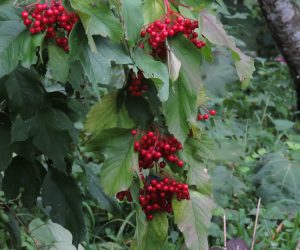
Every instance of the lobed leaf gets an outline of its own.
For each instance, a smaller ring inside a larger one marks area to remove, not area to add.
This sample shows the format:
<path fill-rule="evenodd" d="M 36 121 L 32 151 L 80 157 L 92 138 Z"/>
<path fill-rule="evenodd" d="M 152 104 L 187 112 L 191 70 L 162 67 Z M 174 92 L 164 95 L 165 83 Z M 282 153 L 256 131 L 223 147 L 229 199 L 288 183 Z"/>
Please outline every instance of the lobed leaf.
<path fill-rule="evenodd" d="M 84 238 L 85 234 L 85 226 L 82 209 L 82 199 L 79 187 L 77 186 L 76 182 L 72 177 L 68 176 L 61 172 L 51 167 L 45 177 L 42 188 L 42 196 L 43 206 L 51 206 L 50 216 L 53 221 L 60 224 L 71 232 L 73 236 L 73 241 L 76 246 Z"/>

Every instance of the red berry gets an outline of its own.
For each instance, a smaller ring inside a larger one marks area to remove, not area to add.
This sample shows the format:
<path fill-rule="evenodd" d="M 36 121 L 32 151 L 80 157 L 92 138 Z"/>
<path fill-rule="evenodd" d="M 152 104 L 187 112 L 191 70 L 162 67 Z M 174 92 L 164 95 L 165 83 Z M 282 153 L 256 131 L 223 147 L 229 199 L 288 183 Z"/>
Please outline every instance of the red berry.
<path fill-rule="evenodd" d="M 132 130 L 131 133 L 132 135 L 136 135 L 137 134 L 137 130 Z"/>
<path fill-rule="evenodd" d="M 204 119 L 202 114 L 198 114 L 197 119 L 199 121 L 203 120 Z"/>
<path fill-rule="evenodd" d="M 65 10 L 64 6 L 60 5 L 59 4 L 58 9 L 61 13 L 62 12 Z"/>
<path fill-rule="evenodd" d="M 217 110 L 211 110 L 209 111 L 210 115 L 215 116 L 217 112 L 215 111 Z"/>
<path fill-rule="evenodd" d="M 145 37 L 147 32 L 144 30 L 140 32 L 142 33 L 141 34 L 140 33 L 141 37 Z"/>
<path fill-rule="evenodd" d="M 25 26 L 28 26 L 33 22 L 29 19 L 24 19 L 23 23 L 24 23 Z"/>
<path fill-rule="evenodd" d="M 181 168 L 182 167 L 184 166 L 184 162 L 181 160 L 180 159 L 177 163 L 177 166 Z"/>
<path fill-rule="evenodd" d="M 148 214 L 147 217 L 147 218 L 149 221 L 153 219 L 153 215 L 152 214 Z"/>
<path fill-rule="evenodd" d="M 182 17 L 178 17 L 177 20 L 178 23 L 182 23 L 183 22 L 183 18 Z"/>
<path fill-rule="evenodd" d="M 50 9 L 49 8 L 46 12 L 46 13 L 48 16 L 52 16 L 53 15 L 53 11 Z"/>
<path fill-rule="evenodd" d="M 21 14 L 23 19 L 27 19 L 29 15 L 27 11 L 23 11 L 22 14 Z"/>
<path fill-rule="evenodd" d="M 166 166 L 166 162 L 163 162 L 163 161 L 159 163 L 160 167 L 163 168 Z"/>
<path fill-rule="evenodd" d="M 204 120 L 208 120 L 209 119 L 209 115 L 208 114 L 204 114 L 203 117 Z"/>

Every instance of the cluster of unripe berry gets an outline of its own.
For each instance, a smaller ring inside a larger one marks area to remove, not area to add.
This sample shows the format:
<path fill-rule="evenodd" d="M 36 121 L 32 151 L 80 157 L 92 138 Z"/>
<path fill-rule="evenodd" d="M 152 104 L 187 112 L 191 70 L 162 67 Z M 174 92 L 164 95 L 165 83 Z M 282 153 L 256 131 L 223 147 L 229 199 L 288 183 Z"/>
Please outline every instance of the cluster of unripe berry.
<path fill-rule="evenodd" d="M 144 93 L 148 90 L 148 86 L 146 82 L 143 74 L 142 71 L 138 71 L 138 74 L 136 75 L 132 72 L 130 72 L 130 77 L 128 82 L 127 83 L 127 91 L 129 95 L 137 97 L 142 96 L 143 92 Z"/>
<path fill-rule="evenodd" d="M 201 48 L 206 45 L 204 41 L 198 39 L 198 33 L 195 31 L 198 27 L 198 21 L 189 19 L 182 16 L 174 11 L 170 11 L 168 14 L 159 19 L 145 27 L 140 33 L 141 37 L 148 39 L 148 44 L 152 47 L 153 51 L 153 55 L 156 55 L 162 58 L 166 57 L 166 47 L 165 42 L 168 37 L 173 37 L 181 33 L 193 43 L 197 48 Z M 139 47 L 144 47 L 143 42 Z"/>
<path fill-rule="evenodd" d="M 161 168 L 165 168 L 167 162 L 174 164 L 181 168 L 184 166 L 184 162 L 175 154 L 182 149 L 182 144 L 173 136 L 163 136 L 158 134 L 158 132 L 149 131 L 147 132 L 142 132 L 142 135 L 139 140 L 134 142 L 134 149 L 139 155 L 139 169 L 147 169 L 155 167 L 153 166 L 158 166 Z M 137 135 L 137 131 L 132 129 L 132 135 Z"/>
<path fill-rule="evenodd" d="M 215 116 L 217 114 L 216 110 L 212 109 L 213 110 L 209 110 L 208 113 L 203 114 L 199 113 L 197 116 L 197 120 L 200 121 L 204 121 L 209 119 L 211 115 L 212 116 Z"/>
<path fill-rule="evenodd" d="M 163 212 L 172 213 L 173 209 L 172 208 L 172 199 L 176 197 L 178 201 L 185 200 L 183 199 L 189 200 L 190 198 L 189 192 L 188 185 L 176 182 L 175 180 L 171 180 L 167 178 L 162 179 L 164 180 L 158 180 L 154 179 L 149 183 L 145 183 L 144 188 L 140 190 L 139 202 L 143 210 L 146 215 L 148 220 L 153 220 L 153 214 L 160 211 Z"/>
<path fill-rule="evenodd" d="M 32 35 L 37 34 L 41 32 L 46 32 L 45 38 L 49 39 L 55 39 L 56 44 L 67 52 L 69 51 L 68 38 L 71 31 L 78 20 L 78 16 L 73 12 L 67 12 L 64 7 L 60 2 L 55 1 L 51 1 L 50 5 L 37 3 L 33 6 L 35 7 L 26 9 L 22 13 L 23 23 L 29 30 Z"/>

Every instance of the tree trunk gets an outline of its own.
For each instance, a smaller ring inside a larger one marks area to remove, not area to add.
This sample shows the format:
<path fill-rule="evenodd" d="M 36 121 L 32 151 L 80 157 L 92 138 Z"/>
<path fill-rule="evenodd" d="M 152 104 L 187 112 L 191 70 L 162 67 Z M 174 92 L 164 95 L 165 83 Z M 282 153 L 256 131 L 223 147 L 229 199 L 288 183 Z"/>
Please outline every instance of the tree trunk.
<path fill-rule="evenodd" d="M 273 37 L 278 47 L 285 59 L 289 67 L 292 76 L 294 81 L 297 97 L 297 110 L 300 111 L 300 11 L 299 7 L 290 0 L 258 0 L 263 13 L 270 29 Z"/>

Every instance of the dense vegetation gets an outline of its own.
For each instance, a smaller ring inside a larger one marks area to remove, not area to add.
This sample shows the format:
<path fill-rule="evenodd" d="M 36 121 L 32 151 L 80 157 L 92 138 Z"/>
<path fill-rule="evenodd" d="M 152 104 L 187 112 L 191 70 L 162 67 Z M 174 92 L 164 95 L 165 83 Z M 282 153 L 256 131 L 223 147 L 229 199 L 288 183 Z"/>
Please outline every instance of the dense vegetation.
<path fill-rule="evenodd" d="M 61 12 L 53 21 L 54 30 L 29 20 L 23 8 L 33 1 L 0 1 L 0 127 L 0 249 L 130 249 L 207 249 L 214 246 L 224 246 L 224 215 L 226 215 L 227 240 L 241 238 L 251 247 L 256 215 L 259 211 L 254 249 L 295 249 L 300 237 L 300 197 L 298 191 L 300 187 L 300 138 L 295 120 L 295 95 L 288 68 L 276 48 L 257 5 L 251 1 L 195 1 L 127 0 L 91 1 L 72 0 L 63 2 L 47 1 Z M 24 8 L 32 16 L 32 8 L 38 9 L 40 14 L 49 18 L 52 14 L 34 4 Z M 156 38 L 170 24 L 177 24 L 179 29 Z M 161 22 L 147 31 L 151 24 L 157 19 Z M 152 203 L 144 201 L 148 194 Z M 262 202 L 257 212 L 259 197 Z M 181 30 L 180 24 L 187 22 Z"/>

